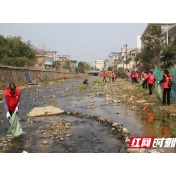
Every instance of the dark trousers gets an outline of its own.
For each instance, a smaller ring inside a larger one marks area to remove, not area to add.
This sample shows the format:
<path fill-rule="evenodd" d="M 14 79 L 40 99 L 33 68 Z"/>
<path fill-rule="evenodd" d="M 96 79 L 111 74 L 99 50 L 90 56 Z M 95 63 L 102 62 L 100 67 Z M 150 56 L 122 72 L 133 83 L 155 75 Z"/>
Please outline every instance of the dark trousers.
<path fill-rule="evenodd" d="M 152 95 L 152 88 L 153 84 L 148 84 L 149 90 L 149 95 Z"/>
<path fill-rule="evenodd" d="M 144 80 L 143 83 L 143 88 L 147 88 L 147 81 Z"/>
<path fill-rule="evenodd" d="M 170 105 L 170 96 L 171 88 L 164 88 L 163 95 L 163 104 L 166 104 L 166 93 L 167 95 L 167 104 Z"/>
<path fill-rule="evenodd" d="M 114 81 L 114 77 L 112 77 L 112 81 Z"/>
<path fill-rule="evenodd" d="M 132 78 L 132 85 L 135 81 L 134 78 Z"/>
<path fill-rule="evenodd" d="M 106 77 L 103 77 L 103 82 L 107 82 L 106 79 Z"/>
<path fill-rule="evenodd" d="M 138 80 L 135 78 L 133 78 L 135 83 L 138 83 Z"/>

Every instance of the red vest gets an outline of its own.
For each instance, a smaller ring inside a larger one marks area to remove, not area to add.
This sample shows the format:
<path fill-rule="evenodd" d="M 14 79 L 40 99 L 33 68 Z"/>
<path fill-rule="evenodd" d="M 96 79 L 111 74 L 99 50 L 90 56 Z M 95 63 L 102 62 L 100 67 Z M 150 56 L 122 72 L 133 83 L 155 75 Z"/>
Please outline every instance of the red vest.
<path fill-rule="evenodd" d="M 135 73 L 135 77 L 138 81 L 139 75 L 138 73 Z"/>
<path fill-rule="evenodd" d="M 132 78 L 136 77 L 134 76 L 136 75 L 132 75 Z"/>
<path fill-rule="evenodd" d="M 106 77 L 106 73 L 104 71 L 103 73 L 103 77 Z"/>
<path fill-rule="evenodd" d="M 129 71 L 128 76 L 131 77 L 131 72 L 130 73 Z"/>
<path fill-rule="evenodd" d="M 112 77 L 112 73 L 109 73 L 109 77 Z"/>
<path fill-rule="evenodd" d="M 152 73 L 149 75 L 148 82 L 148 84 L 154 84 L 155 75 Z"/>
<path fill-rule="evenodd" d="M 143 73 L 144 80 L 148 79 L 147 78 L 147 74 L 145 73 Z"/>
<path fill-rule="evenodd" d="M 8 110 L 14 112 L 19 100 L 20 89 L 17 89 L 16 87 L 13 97 L 12 96 L 9 89 L 5 89 L 4 92 L 4 93 L 7 98 Z"/>
<path fill-rule="evenodd" d="M 163 84 L 163 88 L 172 88 L 168 86 L 169 81 L 169 76 L 171 80 L 172 80 L 172 75 L 171 77 L 170 73 L 168 78 L 166 74 L 164 74 L 166 80 Z"/>

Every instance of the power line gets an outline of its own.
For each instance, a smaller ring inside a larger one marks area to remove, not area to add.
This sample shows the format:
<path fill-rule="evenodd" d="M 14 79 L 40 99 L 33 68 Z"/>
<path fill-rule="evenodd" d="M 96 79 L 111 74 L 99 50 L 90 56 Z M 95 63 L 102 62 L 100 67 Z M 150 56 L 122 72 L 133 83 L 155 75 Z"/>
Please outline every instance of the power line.
<path fill-rule="evenodd" d="M 28 35 L 36 36 L 40 38 L 45 38 L 49 40 L 57 42 L 62 44 L 74 46 L 86 49 L 97 50 L 103 51 L 102 50 L 88 47 L 82 46 L 76 44 L 72 44 L 67 42 L 61 41 L 60 39 L 54 38 L 54 39 L 45 35 L 39 35 L 35 33 L 27 32 L 23 30 L 20 30 L 14 29 L 10 27 L 4 26 L 0 24 L 1 27 L 7 28 L 11 30 L 13 30 L 14 33 L 14 30 L 21 33 L 22 31 L 22 33 L 26 33 Z M 111 50 L 116 49 L 114 48 L 112 49 L 108 49 Z"/>

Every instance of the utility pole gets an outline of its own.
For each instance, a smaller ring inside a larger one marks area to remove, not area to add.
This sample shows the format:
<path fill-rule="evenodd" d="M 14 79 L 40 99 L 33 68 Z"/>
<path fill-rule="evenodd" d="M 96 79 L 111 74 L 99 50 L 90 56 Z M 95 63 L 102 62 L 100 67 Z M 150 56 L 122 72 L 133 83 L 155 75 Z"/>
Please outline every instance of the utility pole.
<path fill-rule="evenodd" d="M 127 68 L 127 46 L 129 45 L 125 44 L 126 50 L 126 70 Z"/>
<path fill-rule="evenodd" d="M 167 33 L 167 46 L 168 44 L 168 25 L 166 23 Z"/>

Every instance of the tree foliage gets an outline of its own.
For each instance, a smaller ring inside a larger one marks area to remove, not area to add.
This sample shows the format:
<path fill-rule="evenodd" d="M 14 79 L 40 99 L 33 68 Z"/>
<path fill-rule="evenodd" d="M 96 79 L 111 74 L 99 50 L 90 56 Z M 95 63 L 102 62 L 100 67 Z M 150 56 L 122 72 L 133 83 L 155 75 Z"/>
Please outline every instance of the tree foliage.
<path fill-rule="evenodd" d="M 36 49 L 35 48 L 33 45 L 31 45 L 30 41 L 29 41 L 25 43 L 22 41 L 21 37 L 10 37 L 12 36 L 5 37 L 1 35 L 0 36 L 0 64 L 7 65 L 16 66 L 18 67 L 31 66 L 35 63 L 36 59 L 35 54 Z"/>
<path fill-rule="evenodd" d="M 57 70 L 60 66 L 60 62 L 58 61 L 54 61 L 52 65 L 53 68 L 54 66 Z"/>
<path fill-rule="evenodd" d="M 135 61 L 139 69 L 144 70 L 148 72 L 149 70 L 154 68 L 154 66 L 161 62 L 162 53 L 164 44 L 164 40 L 162 36 L 161 35 L 161 28 L 157 26 L 153 25 L 149 28 L 147 35 L 143 36 L 142 41 L 144 45 L 144 47 L 141 51 L 141 53 L 138 53 L 135 58 Z"/>

